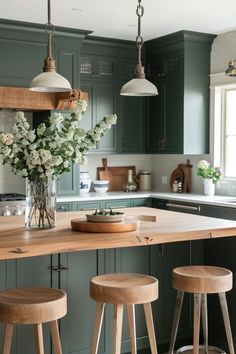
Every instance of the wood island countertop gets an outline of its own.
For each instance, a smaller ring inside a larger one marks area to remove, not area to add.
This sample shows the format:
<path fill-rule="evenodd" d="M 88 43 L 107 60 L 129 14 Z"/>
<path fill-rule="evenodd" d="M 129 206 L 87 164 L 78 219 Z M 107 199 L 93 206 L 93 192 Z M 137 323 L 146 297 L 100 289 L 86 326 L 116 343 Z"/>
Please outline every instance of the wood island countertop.
<path fill-rule="evenodd" d="M 140 221 L 139 228 L 135 231 L 120 233 L 89 233 L 74 231 L 71 228 L 71 219 L 79 218 L 84 219 L 86 212 L 75 212 L 57 213 L 56 227 L 52 229 L 40 230 L 25 230 L 23 216 L 0 217 L 0 259 L 10 259 L 36 256 L 67 252 L 126 247 L 133 247 L 183 241 L 235 236 L 236 234 L 236 221 L 221 219 L 189 214 L 181 213 L 146 207 L 120 209 L 127 215 L 155 215 L 158 221 L 154 222 Z"/>

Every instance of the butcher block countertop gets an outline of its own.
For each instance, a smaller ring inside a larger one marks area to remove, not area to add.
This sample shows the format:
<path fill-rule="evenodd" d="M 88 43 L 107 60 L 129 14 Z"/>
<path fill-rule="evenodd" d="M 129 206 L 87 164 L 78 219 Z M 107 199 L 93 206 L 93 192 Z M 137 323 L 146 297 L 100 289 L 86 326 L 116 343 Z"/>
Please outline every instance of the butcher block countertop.
<path fill-rule="evenodd" d="M 120 210 L 127 215 L 153 215 L 157 217 L 157 222 L 140 221 L 139 228 L 135 231 L 120 233 L 92 233 L 73 231 L 71 228 L 71 219 L 79 218 L 85 219 L 85 212 L 77 212 L 57 213 L 57 225 L 54 229 L 44 230 L 37 230 L 27 231 L 24 227 L 24 219 L 22 216 L 0 217 L 0 259 L 10 259 L 36 256 L 67 252 L 102 249 L 128 247 L 133 247 L 182 241 L 234 236 L 236 235 L 236 221 L 226 220 L 168 211 L 146 207 L 135 207 Z"/>

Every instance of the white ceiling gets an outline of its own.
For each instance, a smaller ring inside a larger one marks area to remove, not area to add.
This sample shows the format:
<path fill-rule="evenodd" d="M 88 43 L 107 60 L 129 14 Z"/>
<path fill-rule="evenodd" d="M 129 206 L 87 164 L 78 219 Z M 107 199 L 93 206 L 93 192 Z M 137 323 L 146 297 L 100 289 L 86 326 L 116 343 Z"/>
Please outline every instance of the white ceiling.
<path fill-rule="evenodd" d="M 142 18 L 142 24 L 141 33 L 144 41 L 180 30 L 190 30 L 218 34 L 236 29 L 236 0 L 142 0 L 141 4 L 144 6 L 144 15 Z M 93 35 L 114 38 L 135 40 L 137 32 L 137 20 L 136 9 L 138 1 L 136 0 L 68 0 L 51 0 L 52 8 L 52 22 L 55 26 L 59 26 L 75 28 L 93 31 Z M 45 24 L 47 21 L 47 0 L 3 0 L 1 4 L 0 12 L 3 19 L 8 19 Z"/>

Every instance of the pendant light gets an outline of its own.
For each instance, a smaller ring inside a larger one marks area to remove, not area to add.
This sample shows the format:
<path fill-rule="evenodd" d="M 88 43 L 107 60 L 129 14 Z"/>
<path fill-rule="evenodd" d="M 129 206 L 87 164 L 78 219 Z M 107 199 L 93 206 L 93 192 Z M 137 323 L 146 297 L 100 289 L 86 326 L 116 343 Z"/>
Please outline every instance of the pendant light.
<path fill-rule="evenodd" d="M 51 5 L 50 0 L 48 0 L 48 22 L 45 27 L 45 31 L 48 35 L 48 39 L 47 56 L 44 61 L 43 73 L 40 74 L 33 79 L 30 84 L 29 90 L 39 92 L 63 92 L 72 90 L 71 86 L 68 80 L 56 72 L 56 68 L 55 61 L 52 56 L 52 49 L 51 51 L 52 43 L 52 35 L 54 35 L 55 29 L 51 21 Z"/>
<path fill-rule="evenodd" d="M 236 68 L 234 64 L 235 62 L 235 60 L 230 60 L 228 66 L 228 67 L 225 72 L 225 74 L 232 77 L 236 76 Z"/>
<path fill-rule="evenodd" d="M 138 34 L 136 38 L 136 44 L 138 48 L 138 62 L 135 68 L 135 78 L 131 80 L 127 83 L 122 86 L 120 93 L 120 95 L 129 96 L 153 96 L 158 95 L 158 92 L 156 86 L 149 81 L 145 79 L 145 75 L 144 68 L 142 65 L 141 60 L 141 51 L 143 44 L 143 39 L 141 36 L 141 17 L 143 16 L 144 10 L 143 6 L 141 4 L 141 0 L 138 0 L 138 4 L 137 6 L 136 13 L 138 17 Z"/>

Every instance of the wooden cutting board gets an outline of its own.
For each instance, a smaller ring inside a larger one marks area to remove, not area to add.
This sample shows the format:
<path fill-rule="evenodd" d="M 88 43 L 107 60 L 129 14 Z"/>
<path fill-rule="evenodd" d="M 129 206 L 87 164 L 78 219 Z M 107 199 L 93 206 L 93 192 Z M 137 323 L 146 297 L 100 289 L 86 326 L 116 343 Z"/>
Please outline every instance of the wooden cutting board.
<path fill-rule="evenodd" d="M 111 223 L 104 223 L 88 222 L 87 220 L 81 219 L 72 219 L 71 222 L 71 226 L 73 230 L 85 232 L 98 233 L 127 232 L 136 230 L 138 226 L 138 223 L 123 222 Z"/>
<path fill-rule="evenodd" d="M 108 166 L 106 157 L 102 159 L 103 167 L 98 167 L 97 170 L 98 179 L 101 180 L 109 180 L 109 191 L 121 191 L 123 190 L 123 186 L 127 183 L 128 174 L 128 170 L 132 170 L 133 172 L 134 181 L 136 181 L 137 176 L 136 175 L 136 170 L 135 166 L 111 166 L 113 167 Z"/>

